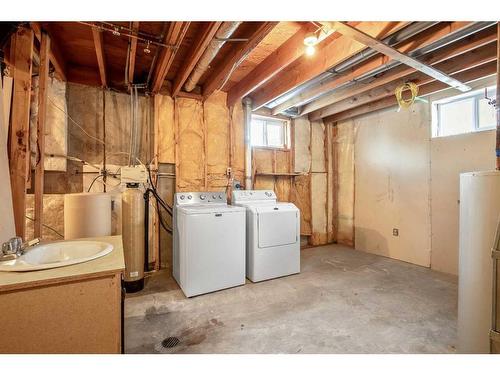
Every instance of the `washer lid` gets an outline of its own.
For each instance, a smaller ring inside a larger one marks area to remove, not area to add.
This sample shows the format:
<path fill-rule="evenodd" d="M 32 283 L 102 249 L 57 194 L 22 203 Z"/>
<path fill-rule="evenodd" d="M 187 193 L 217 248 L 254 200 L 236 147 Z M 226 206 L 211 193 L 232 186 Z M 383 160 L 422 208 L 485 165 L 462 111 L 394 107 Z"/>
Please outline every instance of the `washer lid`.
<path fill-rule="evenodd" d="M 222 213 L 226 212 L 227 213 L 242 212 L 246 211 L 244 207 L 230 206 L 226 204 L 217 205 L 211 204 L 209 205 L 192 205 L 180 206 L 176 209 L 180 212 L 187 214 L 203 214 L 218 213 Z"/>

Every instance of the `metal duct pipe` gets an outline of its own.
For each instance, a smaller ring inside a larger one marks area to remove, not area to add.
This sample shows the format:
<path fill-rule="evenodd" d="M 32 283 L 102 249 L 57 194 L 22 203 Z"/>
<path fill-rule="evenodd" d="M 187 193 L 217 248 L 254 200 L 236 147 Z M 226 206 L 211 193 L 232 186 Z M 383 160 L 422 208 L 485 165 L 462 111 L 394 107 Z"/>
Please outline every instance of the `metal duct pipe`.
<path fill-rule="evenodd" d="M 224 22 L 219 29 L 198 62 L 186 81 L 183 89 L 187 92 L 191 92 L 195 87 L 201 77 L 208 69 L 209 65 L 226 42 L 226 39 L 230 37 L 242 22 L 239 21 L 237 22 Z"/>
<path fill-rule="evenodd" d="M 252 171 L 251 138 L 251 130 L 252 108 L 252 100 L 248 97 L 243 99 L 244 122 L 245 132 L 245 190 L 252 190 Z"/>

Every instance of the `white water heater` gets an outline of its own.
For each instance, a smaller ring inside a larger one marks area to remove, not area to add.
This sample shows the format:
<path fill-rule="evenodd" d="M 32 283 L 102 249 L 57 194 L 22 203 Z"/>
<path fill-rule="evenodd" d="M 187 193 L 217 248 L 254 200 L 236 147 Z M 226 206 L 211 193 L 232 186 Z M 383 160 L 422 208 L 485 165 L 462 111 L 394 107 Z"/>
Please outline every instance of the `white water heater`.
<path fill-rule="evenodd" d="M 458 344 L 457 348 L 460 353 L 490 353 L 489 333 L 491 328 L 492 316 L 492 270 L 493 262 L 491 254 L 500 213 L 500 171 L 483 171 L 460 174 L 460 220 L 459 243 L 459 273 L 458 308 Z"/>

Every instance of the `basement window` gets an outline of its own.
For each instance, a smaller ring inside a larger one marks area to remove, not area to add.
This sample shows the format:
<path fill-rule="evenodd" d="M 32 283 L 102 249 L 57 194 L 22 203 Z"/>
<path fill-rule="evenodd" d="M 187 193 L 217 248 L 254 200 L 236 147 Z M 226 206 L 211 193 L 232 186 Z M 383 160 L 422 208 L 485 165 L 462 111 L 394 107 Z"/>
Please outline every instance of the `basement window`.
<path fill-rule="evenodd" d="M 252 116 L 252 120 L 250 132 L 251 132 L 251 143 L 252 147 L 278 148 L 281 149 L 287 148 L 289 143 L 288 138 L 289 138 L 288 123 L 286 120 L 282 120 L 258 116 Z"/>
<path fill-rule="evenodd" d="M 485 91 L 482 89 L 468 93 L 433 102 L 433 137 L 441 137 L 474 132 L 478 131 L 494 129 L 496 125 L 495 112 L 494 106 L 490 105 L 485 97 Z M 496 88 L 493 86 L 487 89 L 488 97 L 494 99 L 496 95 Z"/>

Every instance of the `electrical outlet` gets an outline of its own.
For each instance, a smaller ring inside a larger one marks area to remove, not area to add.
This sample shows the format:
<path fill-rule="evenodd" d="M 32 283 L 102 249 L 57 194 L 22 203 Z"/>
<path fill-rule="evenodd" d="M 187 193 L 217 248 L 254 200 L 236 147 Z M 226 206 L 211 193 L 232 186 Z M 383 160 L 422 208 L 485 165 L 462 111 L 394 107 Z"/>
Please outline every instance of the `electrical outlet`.
<path fill-rule="evenodd" d="M 397 236 L 395 237 L 399 236 L 399 229 L 397 228 L 393 228 L 393 236 Z"/>
<path fill-rule="evenodd" d="M 232 168 L 231 167 L 227 167 L 226 172 L 226 176 L 231 176 L 232 172 Z"/>

